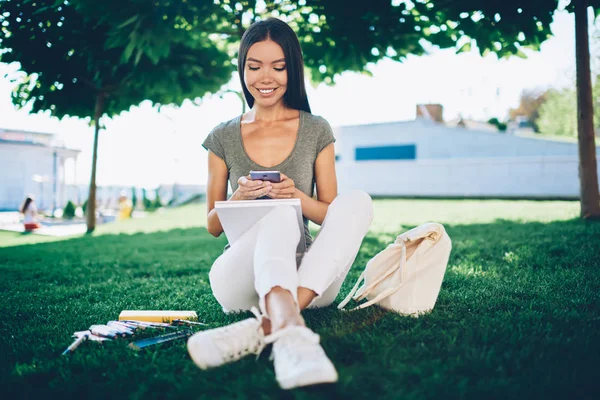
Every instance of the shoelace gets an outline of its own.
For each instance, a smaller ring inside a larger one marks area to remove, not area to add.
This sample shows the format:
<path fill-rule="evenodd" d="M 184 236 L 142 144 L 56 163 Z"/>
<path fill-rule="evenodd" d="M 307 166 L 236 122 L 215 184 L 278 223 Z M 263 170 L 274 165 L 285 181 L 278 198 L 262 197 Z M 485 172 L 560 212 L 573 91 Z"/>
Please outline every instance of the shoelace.
<path fill-rule="evenodd" d="M 258 358 L 266 346 L 267 344 L 265 340 L 263 340 L 261 332 L 262 328 L 261 324 L 262 320 L 262 316 L 258 310 L 253 306 L 250 311 L 252 312 L 259 322 L 259 329 L 252 333 L 252 335 L 242 335 L 235 333 L 238 331 L 248 330 L 245 324 L 235 324 L 224 327 L 223 335 L 220 336 L 216 342 L 216 344 L 225 355 L 225 357 L 230 361 L 234 360 L 236 357 L 240 358 L 245 355 L 251 353 L 256 353 Z"/>
<path fill-rule="evenodd" d="M 321 354 L 321 350 L 320 346 L 314 347 L 320 342 L 320 338 L 318 334 L 316 334 L 305 327 L 295 326 L 290 326 L 275 332 L 265 338 L 265 344 L 273 343 L 283 338 L 285 340 L 279 341 L 278 350 L 284 353 L 287 353 L 289 361 L 293 358 L 292 362 L 296 364 L 300 363 L 304 358 L 310 357 L 313 353 L 317 353 Z M 270 358 L 271 361 L 274 358 L 274 354 L 272 351 Z"/>

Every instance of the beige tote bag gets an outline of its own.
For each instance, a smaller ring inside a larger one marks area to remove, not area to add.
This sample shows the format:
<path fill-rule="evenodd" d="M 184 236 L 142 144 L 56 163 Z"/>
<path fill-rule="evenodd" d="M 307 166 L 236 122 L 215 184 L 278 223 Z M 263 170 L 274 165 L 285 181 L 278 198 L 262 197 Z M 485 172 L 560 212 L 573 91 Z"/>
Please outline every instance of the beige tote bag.
<path fill-rule="evenodd" d="M 432 310 L 435 304 L 439 293 L 451 250 L 451 241 L 443 226 L 438 223 L 425 223 L 398 236 L 395 241 L 369 261 L 366 267 L 348 296 L 337 307 L 342 310 L 351 299 L 358 301 L 368 299 L 353 310 L 365 308 L 375 304 L 387 309 L 406 315 L 418 316 Z M 364 280 L 364 285 L 358 289 L 358 285 Z"/>

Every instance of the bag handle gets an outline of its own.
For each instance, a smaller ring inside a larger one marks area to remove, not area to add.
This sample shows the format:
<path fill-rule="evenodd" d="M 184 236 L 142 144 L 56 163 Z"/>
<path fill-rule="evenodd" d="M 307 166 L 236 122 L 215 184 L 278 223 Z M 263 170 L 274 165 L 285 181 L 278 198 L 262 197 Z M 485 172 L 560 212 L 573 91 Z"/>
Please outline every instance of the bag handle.
<path fill-rule="evenodd" d="M 392 295 L 398 291 L 404 286 L 404 282 L 401 283 L 401 284 L 393 288 L 388 288 L 373 299 L 358 306 L 348 311 L 354 311 L 360 309 L 366 308 Z"/>
<path fill-rule="evenodd" d="M 365 271 L 363 271 L 360 276 L 358 280 L 353 288 L 344 300 L 338 305 L 338 309 L 343 309 L 344 306 L 350 301 L 357 290 L 360 283 L 364 280 L 365 276 Z"/>
<path fill-rule="evenodd" d="M 431 223 L 426 223 L 410 230 L 398 236 L 395 243 L 404 242 L 408 242 L 415 241 L 422 238 L 425 239 L 429 239 L 435 242 L 437 242 L 442 235 L 444 230 L 443 226 L 438 223 L 433 223 L 429 222 Z"/>
<path fill-rule="evenodd" d="M 364 285 L 359 289 L 358 287 L 363 280 L 365 279 L 366 269 L 361 274 L 356 283 L 347 296 L 338 306 L 339 309 L 342 309 L 353 297 L 357 293 L 353 300 L 357 300 L 360 296 L 364 295 L 368 295 L 371 289 L 372 284 L 366 289 Z M 388 275 L 392 272 L 398 269 L 394 267 L 384 273 L 384 277 Z"/>
<path fill-rule="evenodd" d="M 385 273 L 358 294 L 356 295 L 355 300 L 359 301 L 365 298 L 371 291 L 371 290 L 397 270 L 400 269 L 401 275 L 401 281 L 404 282 L 405 278 L 405 268 L 402 268 L 406 261 L 406 249 L 405 242 L 403 241 L 398 244 L 401 246 L 401 252 L 400 261 L 398 265 L 391 268 Z"/>
<path fill-rule="evenodd" d="M 368 307 L 390 296 L 399 290 L 404 285 L 405 279 L 406 249 L 405 243 L 403 240 L 398 243 L 398 238 L 394 244 L 400 244 L 401 248 L 401 257 L 398 265 L 389 269 L 388 271 L 367 287 L 362 286 L 358 293 L 353 299 L 359 301 L 368 296 L 368 295 L 374 287 L 394 272 L 399 269 L 401 273 L 401 284 L 398 286 L 393 288 L 389 288 L 385 290 L 373 299 L 349 311 L 352 311 Z M 343 309 L 357 291 L 359 285 L 365 278 L 366 269 L 360 276 L 357 282 L 346 298 L 338 305 L 338 309 L 343 310 Z"/>

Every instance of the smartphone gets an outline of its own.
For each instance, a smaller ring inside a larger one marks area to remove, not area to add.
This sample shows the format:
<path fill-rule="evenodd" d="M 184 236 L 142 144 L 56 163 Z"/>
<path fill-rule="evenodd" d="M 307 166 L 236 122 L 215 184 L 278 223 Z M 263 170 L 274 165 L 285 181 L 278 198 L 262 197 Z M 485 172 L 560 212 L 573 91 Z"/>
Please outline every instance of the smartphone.
<path fill-rule="evenodd" d="M 281 179 L 280 175 L 280 171 L 250 171 L 251 180 L 257 180 L 268 181 L 276 183 L 279 183 Z M 267 195 L 257 198 L 259 200 L 271 199 Z"/>
<path fill-rule="evenodd" d="M 279 183 L 281 180 L 280 171 L 250 171 L 250 176 L 251 180 L 257 180 L 268 181 L 276 183 Z"/>

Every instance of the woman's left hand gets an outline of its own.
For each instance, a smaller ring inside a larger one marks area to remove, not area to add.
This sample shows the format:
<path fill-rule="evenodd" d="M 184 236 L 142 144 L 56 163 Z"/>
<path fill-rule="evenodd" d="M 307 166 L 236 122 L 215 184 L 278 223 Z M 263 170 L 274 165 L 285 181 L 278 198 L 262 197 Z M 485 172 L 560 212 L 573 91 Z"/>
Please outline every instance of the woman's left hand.
<path fill-rule="evenodd" d="M 267 196 L 274 199 L 289 199 L 295 197 L 296 189 L 295 184 L 293 180 L 282 173 L 280 173 L 281 181 L 278 183 L 271 183 L 271 189 Z"/>

